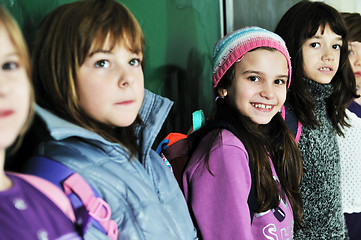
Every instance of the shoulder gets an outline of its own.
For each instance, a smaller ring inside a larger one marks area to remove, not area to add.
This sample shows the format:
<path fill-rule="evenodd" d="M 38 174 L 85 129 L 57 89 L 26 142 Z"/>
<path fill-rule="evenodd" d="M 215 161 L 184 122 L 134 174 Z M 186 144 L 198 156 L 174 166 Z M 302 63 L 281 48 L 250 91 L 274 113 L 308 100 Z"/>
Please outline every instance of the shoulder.
<path fill-rule="evenodd" d="M 217 130 L 213 130 L 204 136 L 199 145 L 191 156 L 190 161 L 186 169 L 188 173 L 196 171 L 203 169 L 204 164 L 208 151 L 209 151 L 209 164 L 212 169 L 235 169 L 244 168 L 249 172 L 249 159 L 248 154 L 242 142 L 231 132 L 227 130 L 223 129 L 216 137 L 212 146 L 210 150 L 209 149 L 209 144 L 212 138 Z"/>
<path fill-rule="evenodd" d="M 174 103 L 170 100 L 166 98 L 159 95 L 155 94 L 150 91 L 146 89 L 145 88 L 143 104 L 139 112 L 139 113 L 143 121 L 146 122 L 149 120 L 153 119 L 155 115 L 164 117 L 167 116 L 173 104 Z"/>
<path fill-rule="evenodd" d="M 106 163 L 110 159 L 116 158 L 118 162 L 119 161 L 127 161 L 129 158 L 129 154 L 127 150 L 118 144 L 105 144 L 99 141 L 74 137 L 66 139 L 60 140 L 55 140 L 45 141 L 40 144 L 37 154 L 43 156 L 56 160 L 63 163 L 67 165 L 73 165 L 78 168 L 91 167 L 88 165 L 101 165 Z"/>
<path fill-rule="evenodd" d="M 243 152 L 247 155 L 248 155 L 244 145 L 241 140 L 236 137 L 231 131 L 224 129 L 221 130 L 217 136 L 214 136 L 219 129 L 215 129 L 206 134 L 201 140 L 198 146 L 195 151 L 195 153 L 199 152 L 204 153 L 206 153 L 210 143 L 214 137 L 214 140 L 212 146 L 210 150 L 210 153 L 214 152 L 221 151 L 224 149 L 227 149 L 227 151 L 224 151 L 224 154 L 228 154 L 233 152 L 234 151 L 239 151 Z"/>
<path fill-rule="evenodd" d="M 69 200 L 62 190 L 54 184 L 42 178 L 32 175 L 15 173 L 11 173 L 11 175 L 24 180 L 34 187 L 52 201 L 68 218 L 74 222 L 75 220 L 74 212 L 73 212 L 71 204 Z"/>
<path fill-rule="evenodd" d="M 235 150 L 237 149 L 246 152 L 245 147 L 242 141 L 234 135 L 231 131 L 224 129 L 222 129 L 220 133 L 216 139 L 213 149 L 215 149 L 219 147 L 234 148 Z"/>

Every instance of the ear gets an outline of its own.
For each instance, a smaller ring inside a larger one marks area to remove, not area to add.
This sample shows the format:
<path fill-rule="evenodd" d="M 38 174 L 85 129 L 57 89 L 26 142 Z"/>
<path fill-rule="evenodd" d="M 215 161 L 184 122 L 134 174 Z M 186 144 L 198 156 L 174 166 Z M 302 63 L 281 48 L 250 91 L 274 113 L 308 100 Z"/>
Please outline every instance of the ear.
<path fill-rule="evenodd" d="M 227 96 L 228 93 L 226 89 L 219 89 L 217 90 L 220 97 L 225 98 L 223 97 Z"/>

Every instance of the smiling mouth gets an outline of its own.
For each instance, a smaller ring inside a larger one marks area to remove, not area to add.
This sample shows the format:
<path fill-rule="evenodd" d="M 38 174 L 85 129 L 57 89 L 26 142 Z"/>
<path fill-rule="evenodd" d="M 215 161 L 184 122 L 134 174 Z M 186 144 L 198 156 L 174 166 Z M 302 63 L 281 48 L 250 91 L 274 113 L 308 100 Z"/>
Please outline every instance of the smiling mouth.
<path fill-rule="evenodd" d="M 320 70 L 323 71 L 332 71 L 332 69 L 328 67 L 321 67 Z"/>
<path fill-rule="evenodd" d="M 269 110 L 273 108 L 273 105 L 268 105 L 255 103 L 251 103 L 255 108 Z"/>

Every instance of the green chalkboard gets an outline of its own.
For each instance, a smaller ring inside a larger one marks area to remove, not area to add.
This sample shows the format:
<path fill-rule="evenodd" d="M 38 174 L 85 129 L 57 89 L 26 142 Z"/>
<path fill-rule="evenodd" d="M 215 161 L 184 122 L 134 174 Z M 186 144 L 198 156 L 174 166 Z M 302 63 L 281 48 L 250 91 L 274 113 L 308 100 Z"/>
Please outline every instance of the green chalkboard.
<path fill-rule="evenodd" d="M 146 88 L 169 98 L 175 102 L 164 132 L 171 131 L 187 131 L 191 123 L 191 114 L 193 110 L 204 109 L 208 114 L 212 108 L 211 75 L 211 54 L 213 46 L 220 36 L 220 24 L 219 1 L 215 0 L 208 1 L 198 0 L 123 0 L 122 2 L 132 11 L 142 27 L 146 41 L 146 50 L 145 55 L 146 65 L 144 71 Z M 69 0 L 0 0 L 1 4 L 7 8 L 21 26 L 30 48 L 35 30 L 42 19 L 47 13 L 62 4 L 73 2 Z"/>
<path fill-rule="evenodd" d="M 299 0 L 162 0 L 118 0 L 127 6 L 135 16 L 143 29 L 146 41 L 146 48 L 145 57 L 146 65 L 144 70 L 145 78 L 145 85 L 149 90 L 167 97 L 174 101 L 174 105 L 163 130 L 164 134 L 171 131 L 187 132 L 191 124 L 191 112 L 202 108 L 209 117 L 214 103 L 211 85 L 211 75 L 212 71 L 211 62 L 212 49 L 217 40 L 224 34 L 232 30 L 249 25 L 257 25 L 272 30 L 286 10 Z M 62 4 L 71 2 L 75 0 L 0 0 L 1 4 L 6 7 L 19 23 L 29 44 L 30 48 L 35 31 L 42 18 L 50 11 Z"/>

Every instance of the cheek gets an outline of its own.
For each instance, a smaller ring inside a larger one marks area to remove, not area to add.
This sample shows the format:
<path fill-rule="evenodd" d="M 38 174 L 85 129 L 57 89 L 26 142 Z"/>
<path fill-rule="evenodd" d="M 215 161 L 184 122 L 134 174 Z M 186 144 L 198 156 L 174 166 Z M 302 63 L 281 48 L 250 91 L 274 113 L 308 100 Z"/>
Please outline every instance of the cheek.
<path fill-rule="evenodd" d="M 144 79 L 143 74 L 140 75 L 135 85 L 135 89 L 137 96 L 137 97 L 140 101 L 141 103 L 143 102 L 144 94 Z"/>
<path fill-rule="evenodd" d="M 309 67 L 307 63 L 304 63 L 303 66 L 303 73 L 305 77 L 310 77 L 308 76 L 309 74 Z"/>
<path fill-rule="evenodd" d="M 337 61 L 340 65 L 341 56 L 339 51 L 338 54 L 336 54 Z"/>
<path fill-rule="evenodd" d="M 283 86 L 277 86 L 276 90 L 275 88 L 275 93 L 277 100 L 277 104 L 278 106 L 282 106 L 285 102 L 287 97 L 287 90 L 288 92 L 286 85 L 281 85 Z"/>
<path fill-rule="evenodd" d="M 25 72 L 23 74 L 17 77 L 19 80 L 17 86 L 14 86 L 14 89 L 16 89 L 16 95 L 15 97 L 17 101 L 21 101 L 22 102 L 21 105 L 25 105 L 28 108 L 30 106 L 31 98 L 31 91 L 30 80 L 27 79 L 27 76 Z"/>
<path fill-rule="evenodd" d="M 279 101 L 282 106 L 286 100 L 287 94 L 287 89 L 285 89 L 280 92 Z"/>
<path fill-rule="evenodd" d="M 237 107 L 242 113 L 248 104 L 250 100 L 252 95 L 251 91 L 233 90 L 231 91 L 230 91 L 228 95 L 230 99 Z"/>
<path fill-rule="evenodd" d="M 27 120 L 29 112 L 32 102 L 31 96 L 30 87 L 28 83 L 26 83 L 26 87 L 19 88 L 19 91 L 17 91 L 17 96 L 15 96 L 15 101 L 19 102 L 18 103 L 18 109 L 17 111 L 19 112 L 18 119 L 19 128 L 22 129 L 24 126 Z"/>
<path fill-rule="evenodd" d="M 358 94 L 360 94 L 361 90 L 361 78 L 357 78 L 356 81 L 356 86 Z"/>

